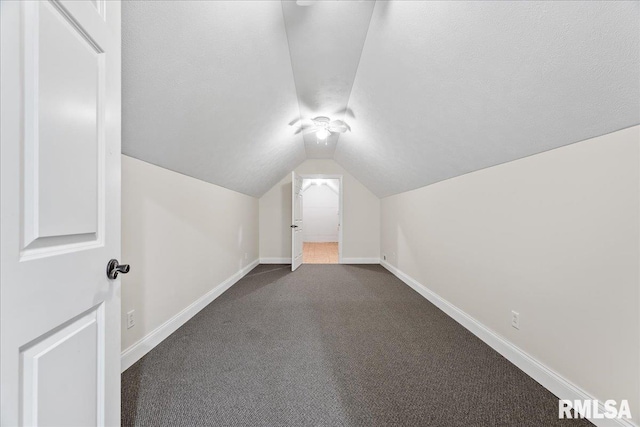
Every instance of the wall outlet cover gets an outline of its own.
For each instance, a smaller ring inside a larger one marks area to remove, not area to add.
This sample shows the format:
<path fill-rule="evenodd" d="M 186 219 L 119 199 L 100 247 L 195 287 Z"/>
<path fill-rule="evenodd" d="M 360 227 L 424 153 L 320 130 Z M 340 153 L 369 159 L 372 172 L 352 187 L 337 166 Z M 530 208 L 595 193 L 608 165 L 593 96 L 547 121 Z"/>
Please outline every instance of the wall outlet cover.
<path fill-rule="evenodd" d="M 135 324 L 135 310 L 130 310 L 132 311 L 127 312 L 127 329 L 128 329 L 132 328 Z"/>
<path fill-rule="evenodd" d="M 512 327 L 519 330 L 519 313 L 515 311 L 512 310 L 511 315 L 511 323 Z"/>

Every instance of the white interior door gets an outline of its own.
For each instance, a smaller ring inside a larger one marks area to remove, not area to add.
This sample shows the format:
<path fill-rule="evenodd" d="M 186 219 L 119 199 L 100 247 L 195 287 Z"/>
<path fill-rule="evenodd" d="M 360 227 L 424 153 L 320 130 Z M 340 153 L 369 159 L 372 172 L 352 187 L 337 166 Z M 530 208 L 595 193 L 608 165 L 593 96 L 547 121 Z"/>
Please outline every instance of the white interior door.
<path fill-rule="evenodd" d="M 0 425 L 5 426 L 28 425 L 120 425 L 120 280 L 108 280 L 105 271 L 108 260 L 120 257 L 120 5 L 115 1 L 93 0 L 89 1 L 2 1 L 0 5 L 1 56 L 0 133 L 0 253 Z"/>
<path fill-rule="evenodd" d="M 303 210 L 302 177 L 297 176 L 295 172 L 292 172 L 292 253 L 292 261 L 291 265 L 292 271 L 296 270 L 302 263 L 303 259 Z"/>

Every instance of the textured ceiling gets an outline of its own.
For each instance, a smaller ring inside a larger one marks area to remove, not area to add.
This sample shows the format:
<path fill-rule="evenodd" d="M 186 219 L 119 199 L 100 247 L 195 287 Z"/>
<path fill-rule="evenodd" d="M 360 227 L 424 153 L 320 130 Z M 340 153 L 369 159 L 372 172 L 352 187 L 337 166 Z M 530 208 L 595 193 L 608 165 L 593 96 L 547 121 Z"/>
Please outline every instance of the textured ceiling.
<path fill-rule="evenodd" d="M 123 1 L 122 94 L 122 145 L 124 154 L 249 195 L 260 196 L 306 158 L 302 136 L 294 135 L 287 122 L 299 112 L 280 2 L 268 1 Z"/>
<path fill-rule="evenodd" d="M 335 154 L 335 160 L 380 197 L 416 188 L 466 173 L 607 133 L 640 123 L 640 18 L 638 2 L 557 1 L 553 2 L 459 2 L 412 1 L 408 2 L 377 2 L 349 104 L 358 114 L 351 133 L 342 135 Z"/>
<path fill-rule="evenodd" d="M 291 60 L 300 109 L 300 116 L 307 119 L 323 115 L 335 119 L 343 119 L 348 122 L 354 118 L 350 115 L 344 115 L 356 74 L 361 53 L 374 7 L 375 1 L 319 1 L 308 7 L 300 7 L 293 1 L 282 1 L 283 11 L 291 56 Z M 307 158 L 333 158 L 335 150 L 340 134 L 336 133 L 319 144 L 314 134 L 304 135 Z"/>
<path fill-rule="evenodd" d="M 389 195 L 603 134 L 640 123 L 640 2 L 553 2 L 321 1 L 307 8 L 296 5 L 294 1 L 133 1 L 123 3 L 123 153 L 249 195 L 260 196 L 307 157 L 333 157 L 379 197 Z M 317 145 L 313 134 L 304 140 L 287 124 L 295 118 L 324 114 L 336 119 L 347 105 L 356 117 L 344 116 L 354 131 L 333 138 L 328 146 Z"/>

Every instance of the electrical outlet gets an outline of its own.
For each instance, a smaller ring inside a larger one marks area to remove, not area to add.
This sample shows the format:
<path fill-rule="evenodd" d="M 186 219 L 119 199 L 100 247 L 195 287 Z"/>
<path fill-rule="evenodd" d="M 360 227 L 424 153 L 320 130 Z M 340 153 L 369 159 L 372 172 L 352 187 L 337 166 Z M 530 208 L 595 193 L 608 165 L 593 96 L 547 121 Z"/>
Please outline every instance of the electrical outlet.
<path fill-rule="evenodd" d="M 135 310 L 132 310 L 127 313 L 127 329 L 128 329 L 132 328 L 135 324 Z"/>
<path fill-rule="evenodd" d="M 245 258 L 244 256 L 245 260 L 248 260 L 248 254 L 249 253 L 245 252 Z"/>
<path fill-rule="evenodd" d="M 515 311 L 512 310 L 511 315 L 512 313 L 511 319 L 511 323 L 512 327 L 519 330 L 520 329 L 519 324 L 519 313 Z"/>
<path fill-rule="evenodd" d="M 386 258 L 386 254 L 383 254 L 383 260 L 385 260 L 386 262 L 387 256 Z"/>

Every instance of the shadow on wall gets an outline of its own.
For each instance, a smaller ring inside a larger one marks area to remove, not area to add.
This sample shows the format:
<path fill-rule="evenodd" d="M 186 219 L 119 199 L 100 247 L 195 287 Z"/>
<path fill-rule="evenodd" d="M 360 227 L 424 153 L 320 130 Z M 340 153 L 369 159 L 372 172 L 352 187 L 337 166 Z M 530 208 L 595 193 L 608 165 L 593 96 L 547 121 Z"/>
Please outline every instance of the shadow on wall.
<path fill-rule="evenodd" d="M 251 223 L 258 213 L 255 199 L 136 160 L 123 157 L 123 183 L 122 208 L 122 261 L 132 265 L 130 273 L 122 278 L 121 348 L 125 351 L 173 316 L 257 258 L 257 231 Z M 135 309 L 135 327 L 127 328 L 127 313 Z M 167 265 L 181 265 L 180 269 L 167 268 Z"/>
<path fill-rule="evenodd" d="M 398 240 L 398 236 L 401 232 L 401 228 L 399 224 L 397 226 L 392 228 L 390 227 L 388 231 L 381 228 L 381 249 L 380 258 L 382 263 L 385 262 L 399 269 L 397 253 L 399 248 Z M 381 224 L 389 223 L 390 222 L 387 216 L 391 216 L 387 210 L 381 209 Z"/>
<path fill-rule="evenodd" d="M 237 244 L 237 250 L 239 254 L 241 254 L 237 267 L 238 271 L 242 269 L 244 267 L 244 263 L 250 261 L 242 255 L 243 254 L 247 253 L 244 251 L 243 244 L 243 240 L 244 236 L 243 233 L 244 229 L 242 225 L 240 225 L 237 232 L 238 239 Z"/>
<path fill-rule="evenodd" d="M 146 244 L 148 240 L 146 223 L 145 219 L 151 210 L 146 196 L 136 202 L 139 214 L 135 215 L 128 214 L 125 204 L 127 199 L 125 192 L 129 190 L 127 186 L 123 186 L 123 193 L 121 247 L 121 256 L 124 263 L 131 264 L 132 268 L 128 274 L 121 276 L 121 297 L 122 301 L 121 318 L 121 351 L 125 350 L 141 338 L 134 335 L 139 330 L 147 330 L 148 326 L 146 320 L 146 305 L 147 297 L 145 293 L 146 273 L 148 269 L 147 260 L 144 255 L 149 251 Z M 135 316 L 136 330 L 131 330 L 127 326 L 127 313 L 135 309 Z M 128 230 L 136 230 L 135 236 Z M 129 339 L 129 335 L 135 336 L 133 339 Z"/>

